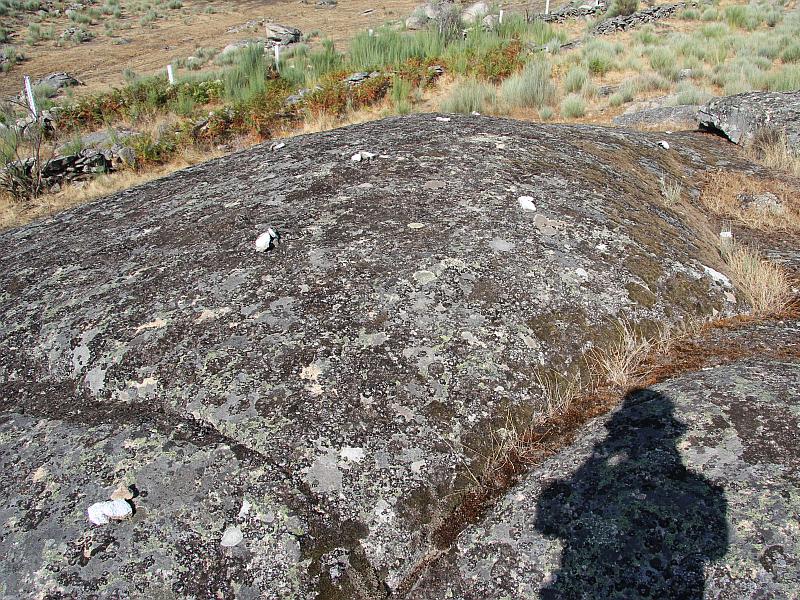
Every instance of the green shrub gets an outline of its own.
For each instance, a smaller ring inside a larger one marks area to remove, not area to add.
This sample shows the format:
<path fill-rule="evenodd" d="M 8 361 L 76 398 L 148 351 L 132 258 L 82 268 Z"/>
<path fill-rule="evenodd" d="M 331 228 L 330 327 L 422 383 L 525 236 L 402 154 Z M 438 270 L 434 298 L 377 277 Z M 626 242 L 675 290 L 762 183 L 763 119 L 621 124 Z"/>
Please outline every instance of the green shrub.
<path fill-rule="evenodd" d="M 520 73 L 513 75 L 504 81 L 500 88 L 500 97 L 505 107 L 512 108 L 517 107 L 540 108 L 554 99 L 556 91 L 552 78 L 552 69 L 548 60 L 535 60 L 525 65 Z"/>
<path fill-rule="evenodd" d="M 552 108 L 548 106 L 545 106 L 538 110 L 540 120 L 547 121 L 553 118 L 554 113 Z"/>
<path fill-rule="evenodd" d="M 639 4 L 639 0 L 613 0 L 610 8 L 606 16 L 611 17 L 622 15 L 626 16 L 632 14 L 638 10 Z"/>
<path fill-rule="evenodd" d="M 715 21 L 719 19 L 719 14 L 717 9 L 710 7 L 703 11 L 701 18 L 705 22 Z"/>
<path fill-rule="evenodd" d="M 560 108 L 562 116 L 566 118 L 575 118 L 583 116 L 586 111 L 586 102 L 582 96 L 575 94 L 570 94 L 562 100 Z"/>
<path fill-rule="evenodd" d="M 485 113 L 494 110 L 497 101 L 495 88 L 491 85 L 474 79 L 468 79 L 456 86 L 442 104 L 442 109 L 444 112 L 469 114 L 473 112 Z"/>
<path fill-rule="evenodd" d="M 675 53 L 671 48 L 665 47 L 658 47 L 651 50 L 649 60 L 651 67 L 664 78 L 676 81 L 678 72 L 677 57 Z"/>
<path fill-rule="evenodd" d="M 568 71 L 564 80 L 564 90 L 568 93 L 576 93 L 582 91 L 591 80 L 589 73 L 585 67 L 579 66 L 573 66 Z"/>

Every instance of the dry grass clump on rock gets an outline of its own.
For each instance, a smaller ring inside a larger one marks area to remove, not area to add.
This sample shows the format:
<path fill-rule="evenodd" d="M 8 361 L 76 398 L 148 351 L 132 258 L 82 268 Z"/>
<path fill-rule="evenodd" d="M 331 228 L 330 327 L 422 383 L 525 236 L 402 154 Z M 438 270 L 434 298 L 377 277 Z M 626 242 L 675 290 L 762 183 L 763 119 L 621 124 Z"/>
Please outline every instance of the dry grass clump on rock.
<path fill-rule="evenodd" d="M 767 231 L 774 230 L 800 231 L 800 187 L 787 180 L 772 178 L 763 178 L 725 171 L 719 171 L 710 175 L 701 193 L 700 200 L 709 209 L 718 216 L 734 220 L 748 227 Z"/>
<path fill-rule="evenodd" d="M 769 315 L 781 313 L 787 309 L 793 297 L 791 280 L 787 272 L 778 265 L 766 259 L 756 250 L 738 243 L 729 243 L 723 250 L 723 256 L 728 266 L 729 273 L 737 290 L 751 307 L 754 314 Z"/>

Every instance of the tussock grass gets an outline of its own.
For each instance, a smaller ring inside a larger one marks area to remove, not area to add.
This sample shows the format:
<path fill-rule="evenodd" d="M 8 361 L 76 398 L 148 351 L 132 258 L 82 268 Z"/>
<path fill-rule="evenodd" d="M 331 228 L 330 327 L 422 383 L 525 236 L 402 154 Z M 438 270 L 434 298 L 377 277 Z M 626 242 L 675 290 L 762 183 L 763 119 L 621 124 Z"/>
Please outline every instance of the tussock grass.
<path fill-rule="evenodd" d="M 561 115 L 566 118 L 576 118 L 584 116 L 586 112 L 586 101 L 582 96 L 575 94 L 571 94 L 562 100 L 560 108 Z"/>
<path fill-rule="evenodd" d="M 500 99 L 503 106 L 510 111 L 518 107 L 529 108 L 541 108 L 554 100 L 556 93 L 556 88 L 552 80 L 552 68 L 548 60 L 535 60 L 525 65 L 520 73 L 513 75 L 504 81 L 500 88 Z"/>
<path fill-rule="evenodd" d="M 751 157 L 767 167 L 789 173 L 794 175 L 800 177 L 800 155 L 793 151 L 785 134 L 781 132 L 770 139 L 762 140 L 757 139 L 750 151 Z"/>
<path fill-rule="evenodd" d="M 667 206 L 674 206 L 680 201 L 683 190 L 682 185 L 676 180 L 668 180 L 664 177 L 661 177 L 659 181 L 660 190 Z"/>
<path fill-rule="evenodd" d="M 782 230 L 800 231 L 800 189 L 778 179 L 764 179 L 726 171 L 720 171 L 709 176 L 700 196 L 701 202 L 717 216 L 730 219 L 748 227 L 765 231 Z M 758 196 L 771 193 L 781 204 L 781 210 L 759 208 L 753 203 L 743 202 L 743 198 Z"/>
<path fill-rule="evenodd" d="M 494 111 L 497 104 L 497 97 L 495 87 L 490 84 L 474 79 L 467 79 L 456 85 L 440 105 L 443 112 L 470 114 L 474 112 L 485 113 Z"/>
<path fill-rule="evenodd" d="M 541 388 L 547 415 L 551 415 L 568 411 L 572 403 L 585 388 L 579 371 L 574 375 L 565 375 L 553 369 L 537 369 L 534 374 L 534 381 Z"/>
<path fill-rule="evenodd" d="M 763 258 L 757 250 L 737 243 L 728 243 L 723 249 L 723 257 L 727 264 L 729 273 L 736 288 L 740 294 L 751 307 L 754 314 L 767 315 L 778 314 L 786 310 L 793 297 L 791 281 L 787 273 L 780 267 L 774 263 Z"/>
<path fill-rule="evenodd" d="M 630 386 L 642 376 L 641 368 L 648 355 L 656 348 L 663 343 L 661 334 L 656 338 L 646 336 L 629 322 L 621 320 L 616 323 L 616 338 L 605 347 L 597 347 L 591 350 L 588 356 L 588 364 L 594 378 L 600 382 L 607 382 L 623 388 Z"/>

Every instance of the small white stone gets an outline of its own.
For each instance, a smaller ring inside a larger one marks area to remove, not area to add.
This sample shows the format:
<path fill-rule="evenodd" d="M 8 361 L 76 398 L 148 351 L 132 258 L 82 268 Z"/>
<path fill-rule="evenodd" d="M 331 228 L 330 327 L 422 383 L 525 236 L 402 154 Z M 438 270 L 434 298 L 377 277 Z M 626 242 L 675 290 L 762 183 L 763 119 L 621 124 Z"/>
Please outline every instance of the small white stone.
<path fill-rule="evenodd" d="M 537 208 L 534 202 L 534 198 L 530 196 L 521 196 L 517 199 L 522 209 L 526 211 L 536 211 Z"/>
<path fill-rule="evenodd" d="M 413 223 L 409 223 L 407 226 L 410 228 L 415 230 L 418 229 L 424 228 L 426 226 L 422 223 L 414 222 Z"/>
<path fill-rule="evenodd" d="M 261 252 L 268 250 L 274 240 L 278 239 L 278 235 L 273 228 L 268 228 L 266 232 L 262 233 L 256 240 L 255 243 L 256 251 Z"/>
<path fill-rule="evenodd" d="M 670 147 L 670 146 L 667 141 L 663 140 L 662 140 L 658 142 L 658 145 L 662 147 L 663 149 L 667 149 L 667 151 Z"/>
<path fill-rule="evenodd" d="M 252 506 L 250 502 L 245 499 L 243 499 L 242 505 L 238 514 L 239 517 L 245 517 L 249 512 Z"/>
<path fill-rule="evenodd" d="M 132 508 L 129 503 L 121 499 L 99 502 L 90 506 L 87 510 L 88 517 L 90 522 L 95 525 L 103 525 L 108 524 L 110 520 L 122 520 L 128 518 L 132 513 Z"/>
<path fill-rule="evenodd" d="M 588 273 L 585 269 L 581 268 L 577 268 L 575 271 L 576 275 L 577 275 L 585 280 L 589 278 L 589 274 Z"/>
<path fill-rule="evenodd" d="M 286 144 L 282 142 L 278 143 L 276 143 L 271 146 L 271 150 L 274 151 L 278 150 L 286 146 Z"/>
<path fill-rule="evenodd" d="M 447 117 L 443 117 L 437 116 L 435 119 L 440 122 L 450 122 L 451 120 L 451 118 Z"/>
<path fill-rule="evenodd" d="M 240 527 L 231 525 L 227 527 L 220 542 L 222 547 L 233 547 L 242 542 L 243 536 Z"/>
<path fill-rule="evenodd" d="M 351 161 L 356 162 L 361 162 L 362 158 L 362 156 L 360 152 L 359 153 L 355 153 L 351 158 Z"/>
<path fill-rule="evenodd" d="M 355 447 L 350 447 L 346 446 L 341 449 L 340 454 L 341 458 L 348 461 L 353 462 L 361 462 L 365 456 L 365 452 L 363 448 Z"/>

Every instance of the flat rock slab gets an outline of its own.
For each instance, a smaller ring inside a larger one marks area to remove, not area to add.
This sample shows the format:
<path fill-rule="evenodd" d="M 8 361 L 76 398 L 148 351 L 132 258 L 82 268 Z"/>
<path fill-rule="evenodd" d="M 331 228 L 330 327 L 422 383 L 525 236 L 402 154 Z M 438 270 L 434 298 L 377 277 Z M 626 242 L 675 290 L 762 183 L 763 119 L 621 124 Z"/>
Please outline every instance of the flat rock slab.
<path fill-rule="evenodd" d="M 627 127 L 642 128 L 658 128 L 678 130 L 693 130 L 697 128 L 697 113 L 700 106 L 692 105 L 684 105 L 680 106 L 666 106 L 643 110 L 631 113 L 619 115 L 612 119 L 614 125 Z"/>
<path fill-rule="evenodd" d="M 796 518 L 800 509 L 800 411 L 800 327 L 797 322 L 771 329 L 773 345 L 795 343 L 794 359 L 747 359 L 680 377 L 660 385 L 630 393 L 618 410 L 585 426 L 575 442 L 531 472 L 479 524 L 464 530 L 452 551 L 426 574 L 410 597 L 418 599 L 451 597 L 468 599 L 513 598 L 796 598 L 800 590 L 800 526 Z"/>
<path fill-rule="evenodd" d="M 718 98 L 701 108 L 698 113 L 698 122 L 702 128 L 721 132 L 733 142 L 742 145 L 746 145 L 752 142 L 760 130 L 767 130 L 767 134 L 781 133 L 785 135 L 790 146 L 796 152 L 800 152 L 800 91 L 793 92 L 751 92 Z"/>
<path fill-rule="evenodd" d="M 540 126 L 500 119 L 453 116 L 446 122 L 421 114 L 290 139 L 273 152 L 267 144 L 198 166 L 0 236 L 0 447 L 1 589 L 8 598 L 57 592 L 67 597 L 175 594 L 179 597 L 351 597 L 359 588 L 382 594 L 402 584 L 430 549 L 429 533 L 492 441 L 490 433 L 506 415 L 534 419 L 544 411 L 541 390 L 531 383 L 538 368 L 578 369 L 585 351 L 607 342 L 620 318 L 650 325 L 734 310 L 726 280 L 707 273 L 726 270 L 704 217 L 689 206 L 667 207 L 659 195 L 661 178 L 680 181 L 691 196 L 708 168 L 757 168 L 730 158 L 726 143 L 709 135 L 670 134 L 668 151 L 658 145 L 664 135 L 585 126 Z M 85 508 L 108 497 L 122 483 L 140 488 L 132 518 L 95 529 L 86 521 Z M 271 227 L 281 235 L 275 249 L 257 253 L 254 241 Z M 221 546 L 225 530 L 244 536 L 234 547 Z M 537 210 L 524 210 L 517 199 L 527 195 Z"/>

